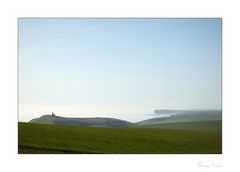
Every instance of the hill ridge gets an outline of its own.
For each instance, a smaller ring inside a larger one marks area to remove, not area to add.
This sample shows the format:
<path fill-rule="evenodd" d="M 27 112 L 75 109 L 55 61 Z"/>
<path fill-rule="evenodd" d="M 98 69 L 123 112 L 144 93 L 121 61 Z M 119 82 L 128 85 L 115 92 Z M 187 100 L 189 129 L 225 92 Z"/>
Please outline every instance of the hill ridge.
<path fill-rule="evenodd" d="M 70 125 L 81 126 L 103 127 L 127 127 L 135 125 L 137 125 L 128 121 L 114 118 L 100 117 L 91 117 L 89 118 L 85 117 L 81 118 L 71 117 L 63 117 L 55 115 L 51 115 L 47 114 L 48 115 L 44 115 L 38 118 L 35 118 L 29 121 L 29 123 L 33 123 L 50 124 Z"/>
<path fill-rule="evenodd" d="M 157 117 L 144 120 L 137 122 L 136 123 L 136 124 L 141 125 L 157 124 L 166 123 L 186 122 L 203 121 L 221 120 L 222 120 L 222 111 L 218 110 L 214 111 L 188 111 L 176 114 L 177 115 L 172 115 L 168 117 Z"/>

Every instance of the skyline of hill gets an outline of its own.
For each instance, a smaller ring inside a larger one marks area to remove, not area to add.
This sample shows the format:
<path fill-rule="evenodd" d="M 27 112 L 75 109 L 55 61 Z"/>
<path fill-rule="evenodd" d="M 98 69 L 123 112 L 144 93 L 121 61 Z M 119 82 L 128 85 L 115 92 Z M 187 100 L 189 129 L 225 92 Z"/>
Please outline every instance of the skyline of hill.
<path fill-rule="evenodd" d="M 212 121 L 221 120 L 222 118 L 222 111 L 216 111 L 210 110 L 212 111 L 178 111 L 179 113 L 165 117 L 159 117 L 151 118 L 133 123 L 126 120 L 119 119 L 115 118 L 99 117 L 88 117 L 81 118 L 71 117 L 66 117 L 56 116 L 55 114 L 49 115 L 44 115 L 38 118 L 35 118 L 29 121 L 29 123 L 53 124 L 62 125 L 69 125 L 82 126 L 103 127 L 128 127 L 138 125 L 149 125 L 167 123 L 191 122 L 198 121 Z"/>

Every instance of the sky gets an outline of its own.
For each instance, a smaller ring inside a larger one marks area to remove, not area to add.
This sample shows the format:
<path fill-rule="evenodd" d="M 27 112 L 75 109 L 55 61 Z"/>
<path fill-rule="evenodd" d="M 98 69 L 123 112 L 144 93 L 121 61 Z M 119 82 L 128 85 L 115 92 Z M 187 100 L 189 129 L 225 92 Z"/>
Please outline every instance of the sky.
<path fill-rule="evenodd" d="M 19 52 L 18 56 L 19 68 L 19 121 L 28 121 L 34 118 L 53 112 L 57 115 L 69 117 L 114 117 L 134 122 L 147 118 L 146 114 L 150 114 L 156 109 L 221 109 L 221 23 L 221 19 L 82 19 L 33 19 L 21 18 L 17 21 L 19 26 L 18 37 L 18 46 Z"/>

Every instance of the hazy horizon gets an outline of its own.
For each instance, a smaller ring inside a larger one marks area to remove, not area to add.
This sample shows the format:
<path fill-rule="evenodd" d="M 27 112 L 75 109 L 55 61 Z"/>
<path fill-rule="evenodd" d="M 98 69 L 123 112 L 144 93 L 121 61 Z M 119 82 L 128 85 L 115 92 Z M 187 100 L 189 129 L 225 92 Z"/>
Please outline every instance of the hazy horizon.
<path fill-rule="evenodd" d="M 59 115 L 81 117 L 114 117 L 131 121 L 137 121 L 143 119 L 155 109 L 221 109 L 221 35 L 221 19 L 214 19 L 19 19 L 19 121 L 28 121 L 39 116 L 53 112 Z"/>
<path fill-rule="evenodd" d="M 18 120 L 22 122 L 28 122 L 33 119 L 36 118 L 38 118 L 44 115 L 52 115 L 52 113 L 53 113 L 57 116 L 63 117 L 74 118 L 94 118 L 98 117 L 109 118 L 114 118 L 131 122 L 137 122 L 148 119 L 152 118 L 161 117 L 166 117 L 177 114 L 179 113 L 168 113 L 156 114 L 152 111 L 148 113 L 147 112 L 145 113 L 129 113 L 129 112 L 124 114 L 112 113 L 106 113 L 102 114 L 95 112 L 97 113 L 87 114 L 88 113 L 80 114 L 75 114 L 63 113 L 50 112 L 50 111 L 47 113 L 36 114 L 32 113 L 31 115 L 24 118 L 20 116 L 20 117 Z M 177 110 L 196 111 L 222 111 L 222 109 L 170 109 L 173 110 Z M 164 110 L 166 109 L 162 109 L 160 110 Z"/>

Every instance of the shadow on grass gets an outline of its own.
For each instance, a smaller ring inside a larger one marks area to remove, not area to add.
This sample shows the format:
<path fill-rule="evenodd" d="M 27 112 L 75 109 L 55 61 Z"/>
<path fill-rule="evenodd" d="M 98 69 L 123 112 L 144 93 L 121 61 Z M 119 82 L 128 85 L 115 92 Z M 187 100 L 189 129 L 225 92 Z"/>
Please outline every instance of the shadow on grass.
<path fill-rule="evenodd" d="M 77 151 L 65 150 L 52 149 L 42 148 L 38 148 L 26 146 L 18 146 L 18 154 L 96 154 L 98 153 L 86 152 L 81 152 Z"/>

